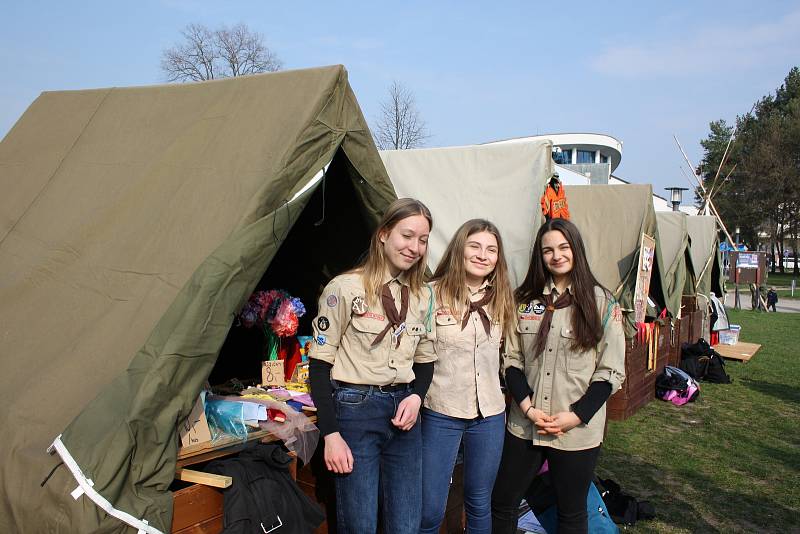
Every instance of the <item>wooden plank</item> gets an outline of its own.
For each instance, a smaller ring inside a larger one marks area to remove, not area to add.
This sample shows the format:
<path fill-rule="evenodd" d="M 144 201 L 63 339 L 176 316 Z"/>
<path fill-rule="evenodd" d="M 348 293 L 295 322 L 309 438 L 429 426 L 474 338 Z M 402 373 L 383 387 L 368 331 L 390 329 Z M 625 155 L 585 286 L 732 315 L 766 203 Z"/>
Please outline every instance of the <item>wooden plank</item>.
<path fill-rule="evenodd" d="M 738 360 L 746 362 L 750 360 L 756 352 L 760 349 L 761 345 L 755 343 L 739 342 L 735 345 L 730 345 L 718 344 L 712 348 L 725 358 Z"/>
<path fill-rule="evenodd" d="M 179 469 L 176 470 L 176 478 L 182 481 L 195 483 L 218 488 L 226 488 L 232 485 L 232 477 L 187 469 Z"/>

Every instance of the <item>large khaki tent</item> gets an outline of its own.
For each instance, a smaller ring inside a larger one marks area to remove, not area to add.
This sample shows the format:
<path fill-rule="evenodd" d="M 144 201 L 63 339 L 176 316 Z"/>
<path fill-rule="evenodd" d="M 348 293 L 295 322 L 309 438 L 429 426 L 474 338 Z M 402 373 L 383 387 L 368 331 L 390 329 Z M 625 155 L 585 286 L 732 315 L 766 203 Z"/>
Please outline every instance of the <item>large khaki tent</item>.
<path fill-rule="evenodd" d="M 665 283 L 664 290 L 668 308 L 676 318 L 680 318 L 679 312 L 683 295 L 694 295 L 695 280 L 687 227 L 687 217 L 686 213 L 670 211 L 672 212 L 656 212 L 662 255 L 665 265 L 663 276 Z"/>
<path fill-rule="evenodd" d="M 473 218 L 485 218 L 497 225 L 503 238 L 513 284 L 521 282 L 527 270 L 534 237 L 542 218 L 539 202 L 545 183 L 552 173 L 551 143 L 547 141 L 532 141 L 522 143 L 469 146 L 411 150 L 381 151 L 381 156 L 398 195 L 418 198 L 430 208 L 434 217 L 434 228 L 430 239 L 429 266 L 434 270 L 452 236 L 462 223 Z"/>
<path fill-rule="evenodd" d="M 660 306 L 665 306 L 666 300 L 662 289 L 665 285 L 663 278 L 664 263 L 660 249 L 657 223 L 652 201 L 652 189 L 650 185 L 628 185 L 565 186 L 565 191 L 569 205 L 571 220 L 579 228 L 587 249 L 587 256 L 593 272 L 600 282 L 615 295 L 624 311 L 632 312 L 642 237 L 645 233 L 656 240 L 656 266 L 651 276 L 649 296 Z M 625 313 L 626 334 L 631 337 L 635 332 L 633 313 Z"/>
<path fill-rule="evenodd" d="M 687 229 L 689 234 L 692 263 L 696 281 L 695 286 L 696 293 L 705 297 L 706 302 L 712 292 L 719 297 L 723 296 L 721 262 L 719 247 L 718 225 L 714 216 L 689 216 L 687 220 Z"/>
<path fill-rule="evenodd" d="M 342 66 L 190 84 L 42 93 L 0 144 L 0 390 L 2 439 L 0 443 L 0 532 L 118 532 L 131 526 L 151 534 L 170 530 L 173 498 L 167 489 L 175 475 L 176 424 L 187 415 L 214 363 L 236 312 L 265 273 L 280 281 L 305 270 L 329 276 L 348 267 L 363 249 L 380 214 L 395 196 Z M 304 193 L 295 195 L 327 165 L 326 177 Z M 307 282 L 306 305 L 325 280 Z"/>

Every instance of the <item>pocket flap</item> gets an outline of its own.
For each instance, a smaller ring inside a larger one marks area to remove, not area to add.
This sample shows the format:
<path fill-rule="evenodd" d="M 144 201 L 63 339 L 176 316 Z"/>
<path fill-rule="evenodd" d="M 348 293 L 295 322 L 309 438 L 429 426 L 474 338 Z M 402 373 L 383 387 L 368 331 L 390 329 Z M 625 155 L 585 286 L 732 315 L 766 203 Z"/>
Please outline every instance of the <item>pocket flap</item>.
<path fill-rule="evenodd" d="M 378 334 L 382 332 L 388 323 L 387 321 L 380 321 L 371 317 L 353 316 L 351 322 L 355 329 L 360 332 Z"/>
<path fill-rule="evenodd" d="M 457 324 L 457 320 L 451 315 L 438 315 L 436 318 L 436 324 L 443 326 L 453 325 Z"/>
<path fill-rule="evenodd" d="M 406 325 L 406 330 L 409 335 L 413 335 L 417 336 L 424 335 L 426 331 L 425 325 L 421 323 L 411 323 Z"/>
<path fill-rule="evenodd" d="M 575 339 L 576 336 L 575 331 L 573 328 L 567 326 L 563 326 L 561 329 L 561 336 L 565 338 Z"/>
<path fill-rule="evenodd" d="M 517 332 L 524 334 L 538 334 L 541 326 L 542 321 L 533 319 L 523 319 L 518 320 Z"/>

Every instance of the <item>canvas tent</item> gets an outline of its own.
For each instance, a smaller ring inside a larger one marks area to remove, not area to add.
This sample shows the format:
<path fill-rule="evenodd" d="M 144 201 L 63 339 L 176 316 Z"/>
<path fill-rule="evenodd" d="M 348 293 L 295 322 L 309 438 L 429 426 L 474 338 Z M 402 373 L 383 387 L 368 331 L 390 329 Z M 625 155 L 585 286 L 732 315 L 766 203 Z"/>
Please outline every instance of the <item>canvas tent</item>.
<path fill-rule="evenodd" d="M 132 528 L 151 533 L 169 531 L 173 499 L 167 489 L 175 475 L 176 424 L 187 415 L 216 359 L 234 315 L 264 274 L 277 277 L 305 270 L 330 276 L 351 265 L 386 206 L 396 198 L 342 66 L 336 66 L 191 84 L 42 93 L 0 144 L 0 365 L 3 439 L 0 443 L 0 532 L 117 532 Z M 295 195 L 327 165 L 326 177 L 304 193 Z M 307 290 L 313 294 L 325 280 L 316 279 Z"/>
<path fill-rule="evenodd" d="M 545 183 L 552 173 L 551 144 L 546 141 L 532 141 L 523 143 L 390 151 L 381 151 L 381 156 L 398 195 L 421 199 L 431 210 L 434 217 L 434 225 L 429 244 L 429 267 L 434 270 L 454 233 L 463 222 L 473 218 L 485 218 L 497 225 L 503 239 L 513 285 L 519 284 L 527 271 L 533 240 L 542 218 L 539 202 Z"/>
<path fill-rule="evenodd" d="M 695 290 L 698 295 L 703 295 L 708 300 L 709 295 L 713 293 L 720 297 L 723 295 L 721 261 L 719 247 L 718 225 L 714 216 L 689 216 L 687 220 L 687 229 L 689 234 L 692 263 L 696 281 Z"/>
<path fill-rule="evenodd" d="M 695 278 L 691 256 L 687 226 L 687 215 L 681 212 L 660 212 L 656 211 L 660 242 L 665 266 L 663 277 L 665 281 L 664 291 L 669 311 L 674 311 L 673 317 L 680 318 L 681 299 L 683 295 L 694 295 Z"/>
<path fill-rule="evenodd" d="M 665 285 L 663 278 L 664 264 L 659 245 L 659 234 L 652 202 L 652 190 L 650 185 L 629 185 L 618 185 L 566 186 L 565 190 L 570 209 L 571 220 L 579 229 L 587 249 L 587 256 L 593 272 L 600 283 L 610 290 L 619 301 L 623 311 L 632 312 L 642 235 L 647 234 L 656 240 L 655 267 L 651 277 L 649 294 L 660 307 L 665 306 L 666 300 L 662 289 Z M 632 313 L 625 313 L 626 334 L 630 337 L 635 331 Z"/>

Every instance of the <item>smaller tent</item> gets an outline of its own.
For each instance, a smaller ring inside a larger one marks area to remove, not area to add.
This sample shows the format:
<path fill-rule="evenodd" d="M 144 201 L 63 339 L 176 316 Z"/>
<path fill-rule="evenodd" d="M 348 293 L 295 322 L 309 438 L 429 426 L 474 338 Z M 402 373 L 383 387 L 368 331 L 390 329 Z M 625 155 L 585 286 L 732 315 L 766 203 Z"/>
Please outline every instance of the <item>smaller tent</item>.
<path fill-rule="evenodd" d="M 526 274 L 535 233 L 541 224 L 542 217 L 539 201 L 553 168 L 551 155 L 552 145 L 544 140 L 511 144 L 483 145 L 409 150 L 381 151 L 381 157 L 398 196 L 418 198 L 431 209 L 435 221 L 429 244 L 429 267 L 434 270 L 454 233 L 463 222 L 473 218 L 485 218 L 497 225 L 503 238 L 509 265 L 512 285 L 516 286 Z"/>
<path fill-rule="evenodd" d="M 693 270 L 695 275 L 695 292 L 707 299 L 712 292 L 720 298 L 723 294 L 721 259 L 719 248 L 718 224 L 714 216 L 689 216 L 686 221 L 689 236 Z"/>
<path fill-rule="evenodd" d="M 570 209 L 571 220 L 579 229 L 586 246 L 589 263 L 598 281 L 611 291 L 619 301 L 626 317 L 626 333 L 630 338 L 635 332 L 633 306 L 640 252 L 643 234 L 653 237 L 656 242 L 654 269 L 651 276 L 649 297 L 660 307 L 668 305 L 663 288 L 666 284 L 662 277 L 665 271 L 655 213 L 652 202 L 652 189 L 650 185 L 629 185 L 618 185 L 566 186 L 565 190 Z"/>
<path fill-rule="evenodd" d="M 662 255 L 665 265 L 663 276 L 665 282 L 664 291 L 669 311 L 673 317 L 680 318 L 681 300 L 684 295 L 695 295 L 695 278 L 691 256 L 687 226 L 687 215 L 681 212 L 667 211 L 656 211 Z"/>

